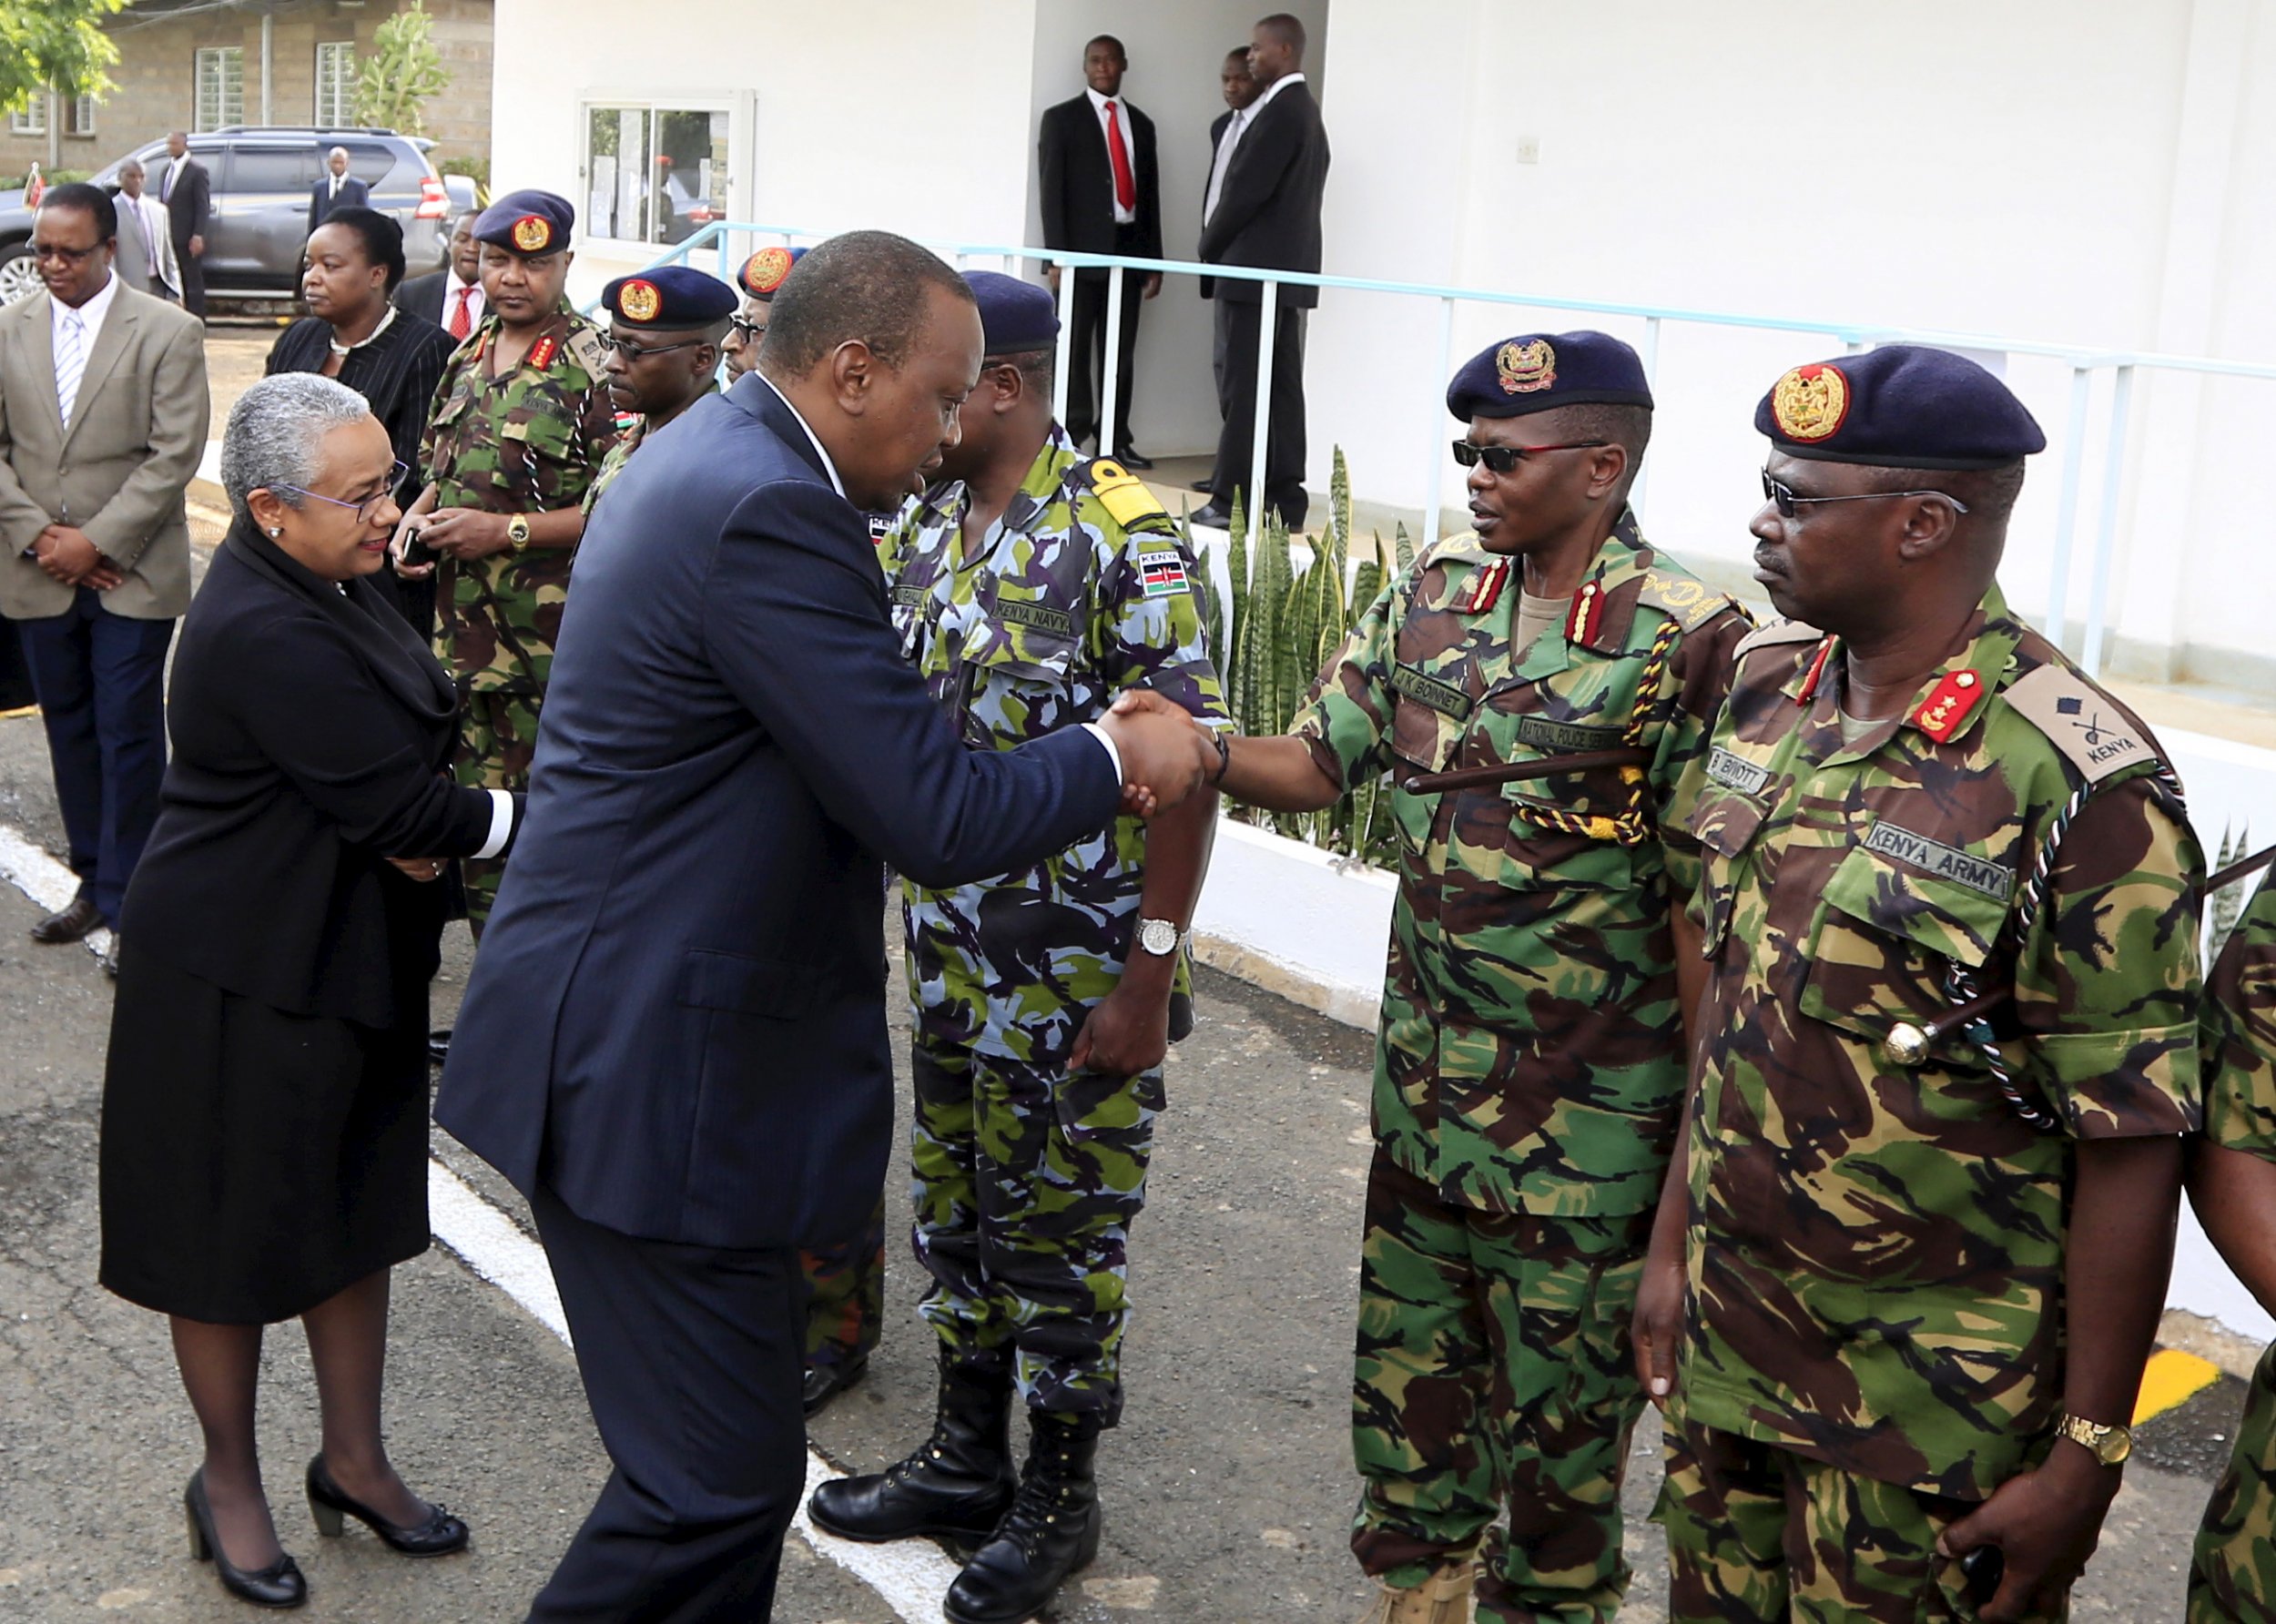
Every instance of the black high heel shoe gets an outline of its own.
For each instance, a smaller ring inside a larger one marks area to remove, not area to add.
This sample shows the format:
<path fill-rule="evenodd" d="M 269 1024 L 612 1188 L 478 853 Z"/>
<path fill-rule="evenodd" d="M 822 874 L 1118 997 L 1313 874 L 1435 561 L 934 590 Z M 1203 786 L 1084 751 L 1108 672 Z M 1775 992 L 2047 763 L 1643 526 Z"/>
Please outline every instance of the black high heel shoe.
<path fill-rule="evenodd" d="M 408 1528 L 391 1523 L 342 1491 L 330 1477 L 320 1453 L 308 1465 L 306 1487 L 311 1514 L 320 1536 L 336 1538 L 343 1533 L 344 1517 L 351 1516 L 364 1524 L 396 1553 L 421 1558 L 440 1557 L 465 1549 L 472 1537 L 468 1526 L 441 1505 L 429 1505 L 426 1520 Z"/>
<path fill-rule="evenodd" d="M 255 1606 L 275 1609 L 291 1609 L 304 1606 L 309 1599 L 305 1578 L 290 1554 L 283 1553 L 276 1562 L 255 1572 L 239 1569 L 229 1561 L 216 1533 L 199 1468 L 189 1481 L 184 1496 L 190 1552 L 194 1559 L 213 1561 L 218 1579 L 228 1592 Z"/>

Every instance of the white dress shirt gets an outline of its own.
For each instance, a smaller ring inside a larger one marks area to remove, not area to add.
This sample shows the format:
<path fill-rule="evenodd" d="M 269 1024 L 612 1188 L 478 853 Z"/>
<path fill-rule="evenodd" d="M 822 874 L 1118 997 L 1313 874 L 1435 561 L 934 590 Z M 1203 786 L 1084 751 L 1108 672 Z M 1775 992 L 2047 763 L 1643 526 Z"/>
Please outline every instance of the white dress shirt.
<path fill-rule="evenodd" d="M 1109 98 L 1086 86 L 1086 94 L 1099 120 L 1102 140 L 1107 140 L 1110 156 L 1108 183 L 1109 197 L 1113 208 L 1113 218 L 1117 224 L 1133 224 L 1137 218 L 1135 208 L 1123 208 L 1115 194 L 1111 157 L 1113 143 L 1106 127 L 1110 117 L 1120 127 L 1124 153 L 1131 168 L 1134 202 L 1136 195 L 1135 153 L 1134 136 L 1126 102 L 1120 97 L 1113 98 L 1114 111 L 1111 116 L 1106 110 Z"/>
<path fill-rule="evenodd" d="M 1219 200 L 1224 178 L 1234 150 L 1246 127 L 1251 109 L 1237 109 L 1231 112 L 1229 122 L 1219 139 L 1205 192 L 1203 222 L 1204 227 L 1214 215 Z"/>

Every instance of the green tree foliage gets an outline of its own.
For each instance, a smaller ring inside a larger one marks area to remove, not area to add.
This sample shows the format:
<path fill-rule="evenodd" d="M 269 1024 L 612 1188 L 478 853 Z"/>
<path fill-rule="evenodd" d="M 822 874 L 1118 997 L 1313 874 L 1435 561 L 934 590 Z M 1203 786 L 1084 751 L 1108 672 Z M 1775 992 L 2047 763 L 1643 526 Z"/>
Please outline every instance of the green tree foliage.
<path fill-rule="evenodd" d="M 425 103 L 449 87 L 452 79 L 432 38 L 432 20 L 423 9 L 423 0 L 412 0 L 409 6 L 380 24 L 374 33 L 372 51 L 361 65 L 354 96 L 354 117 L 361 125 L 415 134 L 422 132 Z"/>
<path fill-rule="evenodd" d="M 22 111 L 34 96 L 52 88 L 66 96 L 98 95 L 114 88 L 106 70 L 117 60 L 117 47 L 102 29 L 103 20 L 122 9 L 127 0 L 0 0 L 0 112 Z"/>

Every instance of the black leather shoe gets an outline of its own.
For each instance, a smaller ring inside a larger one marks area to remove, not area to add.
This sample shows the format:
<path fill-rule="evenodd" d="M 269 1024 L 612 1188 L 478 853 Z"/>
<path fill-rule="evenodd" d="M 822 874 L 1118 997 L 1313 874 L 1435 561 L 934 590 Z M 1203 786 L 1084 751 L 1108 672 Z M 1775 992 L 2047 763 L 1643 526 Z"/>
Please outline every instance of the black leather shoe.
<path fill-rule="evenodd" d="M 102 916 L 89 897 L 82 892 L 64 909 L 43 919 L 31 928 L 32 939 L 46 945 L 60 945 L 80 941 L 104 924 Z"/>
<path fill-rule="evenodd" d="M 441 1065 L 446 1063 L 451 1041 L 454 1029 L 437 1029 L 431 1031 L 427 1047 L 431 1064 Z"/>
<path fill-rule="evenodd" d="M 968 1562 L 947 1593 L 942 1609 L 950 1624 L 1021 1624 L 1049 1602 L 1061 1585 L 1096 1558 L 1102 1527 L 1093 1470 L 1100 1420 L 1095 1415 L 1071 1417 L 1031 1411 L 1031 1446 L 1018 1495 L 993 1538 Z"/>
<path fill-rule="evenodd" d="M 98 959 L 99 968 L 106 976 L 115 981 L 119 976 L 119 959 L 121 948 L 119 933 L 114 929 L 111 934 L 109 941 Z"/>
<path fill-rule="evenodd" d="M 809 1419 L 821 1412 L 838 1396 L 859 1383 L 866 1373 L 868 1359 L 866 1355 L 846 1363 L 828 1365 L 810 1365 L 805 1370 L 802 1396 L 804 1416 Z"/>
<path fill-rule="evenodd" d="M 1188 488 L 1194 492 L 1205 494 L 1214 492 L 1215 476 L 1212 475 L 1191 482 Z"/>
<path fill-rule="evenodd" d="M 1155 465 L 1153 461 L 1133 448 L 1125 448 L 1115 454 L 1114 460 L 1128 469 L 1137 471 L 1151 471 Z"/>
<path fill-rule="evenodd" d="M 1228 508 L 1214 500 L 1188 516 L 1191 523 L 1223 529 L 1230 529 L 1232 514 Z"/>
<path fill-rule="evenodd" d="M 321 1454 L 311 1459 L 306 1473 L 306 1488 L 311 1514 L 320 1536 L 333 1538 L 342 1536 L 345 1517 L 352 1517 L 364 1524 L 395 1552 L 411 1557 L 432 1558 L 465 1550 L 472 1536 L 466 1524 L 440 1505 L 428 1505 L 426 1518 L 414 1527 L 398 1527 L 341 1491 L 325 1468 Z"/>
<path fill-rule="evenodd" d="M 211 1514 L 203 1486 L 202 1468 L 190 1478 L 184 1498 L 190 1552 L 194 1559 L 213 1562 L 221 1585 L 229 1593 L 259 1607 L 289 1609 L 305 1605 L 309 1597 L 305 1578 L 290 1553 L 282 1553 L 275 1563 L 256 1571 L 240 1570 L 229 1560 L 215 1532 Z"/>
<path fill-rule="evenodd" d="M 942 1537 L 971 1547 L 990 1538 L 1012 1500 L 1016 1481 L 1010 1458 L 1009 1423 L 1012 1385 L 1009 1358 L 965 1359 L 942 1353 L 936 1426 L 928 1443 L 882 1473 L 823 1483 L 809 1499 L 808 1513 L 816 1525 L 839 1537 L 869 1544 L 921 1536 Z"/>

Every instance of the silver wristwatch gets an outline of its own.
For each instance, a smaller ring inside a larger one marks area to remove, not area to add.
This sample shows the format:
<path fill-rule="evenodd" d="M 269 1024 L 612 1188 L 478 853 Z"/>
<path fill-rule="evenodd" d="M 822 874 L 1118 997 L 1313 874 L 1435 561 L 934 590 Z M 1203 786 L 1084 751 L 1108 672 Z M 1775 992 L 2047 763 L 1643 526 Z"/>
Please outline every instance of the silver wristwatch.
<path fill-rule="evenodd" d="M 1182 934 L 1175 924 L 1168 920 L 1141 918 L 1136 933 L 1138 945 L 1147 953 L 1156 957 L 1167 957 L 1176 952 L 1181 945 Z"/>

